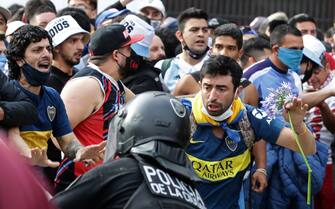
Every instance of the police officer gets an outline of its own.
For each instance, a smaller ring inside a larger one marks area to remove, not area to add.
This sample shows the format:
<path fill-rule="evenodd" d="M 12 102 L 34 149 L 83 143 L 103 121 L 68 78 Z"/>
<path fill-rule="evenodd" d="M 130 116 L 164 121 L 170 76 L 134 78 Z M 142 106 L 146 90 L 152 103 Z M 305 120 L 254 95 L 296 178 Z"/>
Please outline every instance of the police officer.
<path fill-rule="evenodd" d="M 135 209 L 147 208 L 176 208 L 180 209 L 205 208 L 203 201 L 194 186 L 194 180 L 198 180 L 193 172 L 184 150 L 188 143 L 190 135 L 190 127 L 189 114 L 184 106 L 175 98 L 164 92 L 147 92 L 138 95 L 122 109 L 118 113 L 111 121 L 104 164 L 86 173 L 80 177 L 68 188 L 54 197 L 53 201 L 62 209 L 75 208 L 87 208 L 93 209 L 119 208 Z"/>

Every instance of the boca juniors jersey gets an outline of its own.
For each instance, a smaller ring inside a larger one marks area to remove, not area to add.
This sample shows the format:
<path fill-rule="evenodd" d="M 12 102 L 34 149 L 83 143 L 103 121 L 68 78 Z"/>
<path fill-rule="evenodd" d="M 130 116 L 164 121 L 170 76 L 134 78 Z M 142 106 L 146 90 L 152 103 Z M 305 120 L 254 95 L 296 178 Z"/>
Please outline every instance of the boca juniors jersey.
<path fill-rule="evenodd" d="M 241 135 L 238 144 L 225 135 L 223 139 L 216 137 L 213 133 L 212 127 L 208 126 L 202 126 L 198 125 L 190 141 L 189 147 L 187 149 L 188 156 L 192 163 L 193 168 L 196 173 L 203 181 L 196 186 L 208 209 L 233 209 L 238 208 L 238 200 L 244 174 L 250 163 L 251 159 L 251 155 Z M 280 120 L 274 119 L 272 120 L 267 117 L 266 113 L 260 110 L 247 105 L 246 106 L 247 115 L 255 134 L 256 140 L 263 139 L 271 143 L 275 143 L 284 125 Z M 231 127 L 231 128 L 239 130 L 239 127 Z"/>

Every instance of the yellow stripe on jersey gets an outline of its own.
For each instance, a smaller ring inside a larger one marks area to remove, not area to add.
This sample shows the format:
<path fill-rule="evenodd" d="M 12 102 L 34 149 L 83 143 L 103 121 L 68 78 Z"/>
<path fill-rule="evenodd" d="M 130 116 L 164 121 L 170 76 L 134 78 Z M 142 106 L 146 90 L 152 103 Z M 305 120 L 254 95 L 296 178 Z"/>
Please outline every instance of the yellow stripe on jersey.
<path fill-rule="evenodd" d="M 233 157 L 227 158 L 223 160 L 219 161 L 205 161 L 197 158 L 188 154 L 187 153 L 188 157 L 192 163 L 193 168 L 196 174 L 201 178 L 212 182 L 224 180 L 230 178 L 232 178 L 236 176 L 238 172 L 245 170 L 248 166 L 251 160 L 250 150 L 246 150 L 245 152 L 240 155 Z"/>
<path fill-rule="evenodd" d="M 20 132 L 20 134 L 21 136 L 30 148 L 46 148 L 47 146 L 47 141 L 51 138 L 52 134 L 52 131 L 22 131 L 24 132 Z"/>

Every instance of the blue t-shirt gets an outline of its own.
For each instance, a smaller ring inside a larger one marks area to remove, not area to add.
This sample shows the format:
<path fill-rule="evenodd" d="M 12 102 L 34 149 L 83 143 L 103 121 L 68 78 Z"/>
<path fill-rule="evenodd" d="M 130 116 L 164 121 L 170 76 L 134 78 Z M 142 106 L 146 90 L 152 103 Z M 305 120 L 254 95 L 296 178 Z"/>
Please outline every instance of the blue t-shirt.
<path fill-rule="evenodd" d="M 236 143 L 228 138 L 226 132 L 224 135 L 224 139 L 217 138 L 213 133 L 212 127 L 198 125 L 190 141 L 190 144 L 187 149 L 188 156 L 192 163 L 193 168 L 197 174 L 203 181 L 198 184 L 197 188 L 205 203 L 208 209 L 233 209 L 238 208 L 238 199 L 244 174 L 249 165 L 251 160 L 250 153 L 241 134 L 240 135 L 240 141 Z M 262 139 L 275 144 L 284 125 L 280 120 L 274 119 L 272 120 L 268 118 L 265 112 L 259 109 L 246 105 L 247 115 L 255 134 L 256 140 Z M 238 124 L 231 128 L 239 130 Z"/>
<path fill-rule="evenodd" d="M 269 88 L 276 89 L 280 87 L 281 87 L 282 83 L 285 82 L 290 84 L 291 88 L 291 92 L 294 96 L 298 96 L 301 91 L 302 84 L 298 74 L 290 70 L 286 72 L 284 72 L 279 69 L 272 63 L 269 67 L 267 67 L 260 71 L 255 72 L 250 78 L 249 81 L 253 83 L 255 86 L 259 94 L 260 101 L 263 101 L 270 93 Z"/>
<path fill-rule="evenodd" d="M 30 125 L 20 126 L 20 133 L 22 138 L 23 138 L 30 148 L 38 147 L 39 148 L 43 148 L 47 147 L 47 142 L 53 134 L 54 137 L 59 137 L 63 136 L 72 132 L 72 128 L 71 128 L 65 108 L 64 104 L 58 92 L 54 89 L 46 86 L 42 86 L 41 89 L 40 95 L 37 95 L 23 88 L 20 84 L 16 83 L 22 90 L 32 101 L 36 107 L 38 111 L 38 115 L 39 119 L 36 123 Z"/>
<path fill-rule="evenodd" d="M 268 57 L 267 59 L 265 59 L 255 63 L 247 68 L 243 71 L 243 77 L 247 79 L 251 79 L 249 78 L 255 73 L 259 71 L 263 70 L 263 69 L 268 67 L 271 66 L 272 63 Z"/>

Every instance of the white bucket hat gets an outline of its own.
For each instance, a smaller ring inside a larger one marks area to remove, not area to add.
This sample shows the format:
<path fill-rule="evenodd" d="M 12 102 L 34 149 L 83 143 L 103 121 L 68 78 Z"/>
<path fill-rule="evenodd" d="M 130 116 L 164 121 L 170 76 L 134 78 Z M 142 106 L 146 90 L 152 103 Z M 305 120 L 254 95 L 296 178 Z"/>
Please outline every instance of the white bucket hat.
<path fill-rule="evenodd" d="M 323 67 L 322 63 L 321 62 L 325 52 L 326 52 L 326 49 L 322 42 L 320 41 L 315 37 L 311 35 L 307 34 L 303 36 L 303 41 L 304 45 L 303 54 L 311 60 L 317 64 L 321 67 Z"/>
<path fill-rule="evenodd" d="M 154 36 L 154 28 L 150 25 L 140 18 L 134 15 L 130 14 L 125 17 L 120 23 L 121 24 L 125 26 L 128 31 L 130 35 L 144 35 L 144 39 L 143 40 L 138 42 L 131 45 L 131 47 L 136 53 L 137 54 L 143 57 L 147 57 L 147 59 L 150 55 L 149 49 L 153 38 Z"/>
<path fill-rule="evenodd" d="M 84 38 L 84 42 L 87 43 L 88 42 L 90 37 L 89 32 L 88 32 L 80 27 L 79 25 L 73 17 L 69 15 L 65 15 L 54 19 L 50 22 L 48 24 L 45 29 L 47 30 L 49 34 L 52 38 L 54 48 L 63 42 L 68 38 L 73 35 L 81 33 L 85 34 Z"/>

